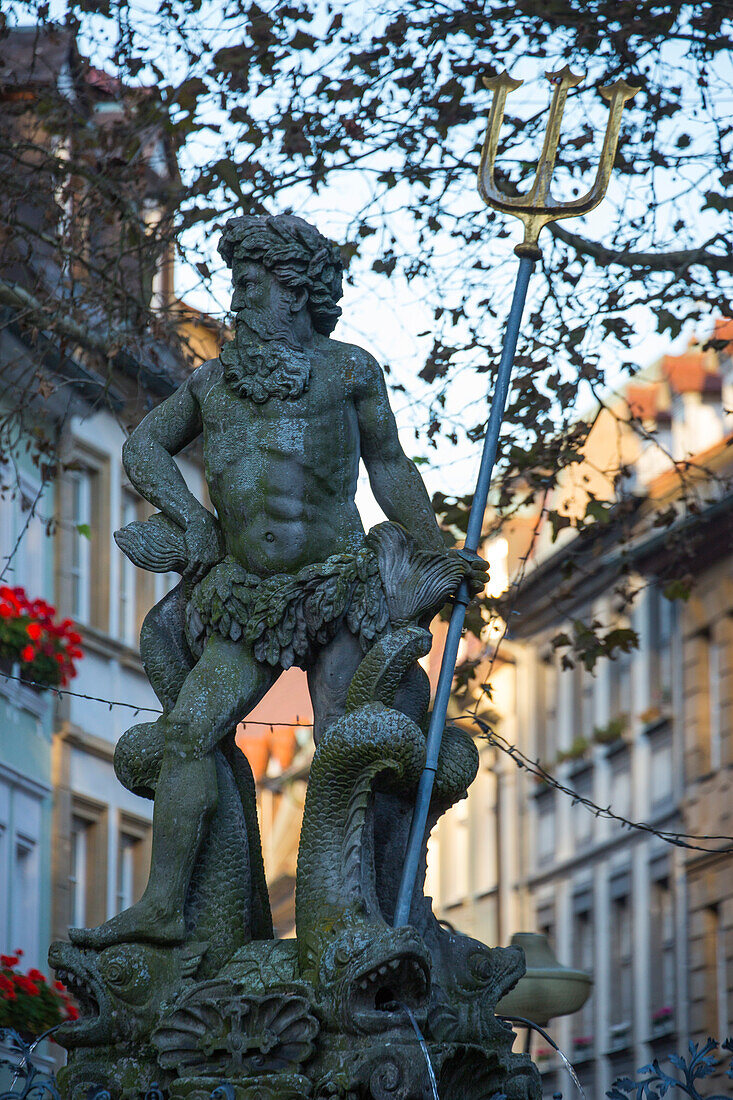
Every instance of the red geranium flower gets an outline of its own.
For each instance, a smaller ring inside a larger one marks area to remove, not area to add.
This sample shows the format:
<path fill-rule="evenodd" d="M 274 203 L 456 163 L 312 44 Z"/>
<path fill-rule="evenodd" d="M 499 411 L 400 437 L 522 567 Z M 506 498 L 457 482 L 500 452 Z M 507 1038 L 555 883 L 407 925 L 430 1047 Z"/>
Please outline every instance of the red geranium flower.
<path fill-rule="evenodd" d="M 74 673 L 74 662 L 83 656 L 81 636 L 75 629 L 72 620 L 54 621 L 55 609 L 43 599 L 28 600 L 23 588 L 0 587 L 0 657 L 33 666 L 32 676 L 39 684 L 53 687 L 68 680 Z"/>

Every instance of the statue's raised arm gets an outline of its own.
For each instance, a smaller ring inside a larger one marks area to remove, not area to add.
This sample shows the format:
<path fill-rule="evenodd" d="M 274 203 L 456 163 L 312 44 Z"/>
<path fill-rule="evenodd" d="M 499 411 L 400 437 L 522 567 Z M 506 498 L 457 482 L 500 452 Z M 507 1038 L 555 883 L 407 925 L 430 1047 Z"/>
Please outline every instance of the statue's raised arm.
<path fill-rule="evenodd" d="M 186 550 L 186 575 L 192 580 L 198 580 L 222 555 L 220 535 L 215 519 L 190 491 L 173 457 L 199 436 L 203 430 L 201 412 L 195 392 L 196 386 L 204 380 L 210 364 L 205 364 L 174 393 L 149 413 L 132 433 L 123 447 L 123 464 L 132 484 L 140 494 L 181 529 Z"/>

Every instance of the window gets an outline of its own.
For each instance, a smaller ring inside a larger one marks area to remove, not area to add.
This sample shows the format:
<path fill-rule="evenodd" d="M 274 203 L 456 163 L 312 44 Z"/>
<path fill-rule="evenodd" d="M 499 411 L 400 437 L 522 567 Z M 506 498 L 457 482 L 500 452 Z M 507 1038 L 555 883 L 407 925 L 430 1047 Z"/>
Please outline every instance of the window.
<path fill-rule="evenodd" d="M 594 680 L 592 674 L 586 670 L 582 664 L 578 663 L 573 671 L 574 681 L 573 687 L 574 699 L 574 739 L 582 738 L 589 741 L 592 737 L 595 724 L 594 715 Z"/>
<path fill-rule="evenodd" d="M 592 904 L 590 892 L 586 890 L 575 898 L 573 904 L 573 929 L 572 962 L 573 967 L 592 975 L 594 968 L 593 948 L 594 938 Z M 591 1056 L 595 1042 L 594 1033 L 592 994 L 582 1008 L 572 1016 L 573 1040 L 573 1053 L 576 1058 Z"/>
<path fill-rule="evenodd" d="M 551 947 L 554 945 L 555 931 L 555 907 L 552 902 L 548 902 L 537 907 L 536 916 L 536 925 L 538 933 L 546 937 Z"/>
<path fill-rule="evenodd" d="M 716 635 L 716 624 L 712 630 L 709 642 L 708 661 L 709 719 L 710 759 L 710 771 L 716 771 L 720 769 L 722 761 L 721 751 L 722 743 L 721 704 L 721 677 L 723 673 L 721 657 L 721 646 Z"/>
<path fill-rule="evenodd" d="M 627 1043 L 629 1037 L 632 1012 L 632 914 L 630 898 L 626 893 L 613 896 L 611 906 L 611 965 L 610 969 L 611 985 L 610 1007 L 611 1039 L 611 1047 Z"/>
<path fill-rule="evenodd" d="M 535 803 L 537 814 L 537 829 L 536 850 L 537 862 L 541 865 L 554 860 L 556 846 L 555 825 L 555 794 L 553 790 L 547 790 L 538 795 Z"/>
<path fill-rule="evenodd" d="M 8 868 L 8 832 L 6 826 L 0 821 L 0 944 L 9 945 L 10 938 L 8 926 L 9 916 L 7 898 L 4 904 L 2 896 L 6 891 Z M 5 793 L 0 786 L 0 813 L 3 809 L 2 804 L 3 800 L 1 796 Z"/>
<path fill-rule="evenodd" d="M 690 714 L 696 728 L 696 744 L 699 758 L 698 767 L 700 774 L 719 769 L 721 764 L 722 735 L 724 730 L 721 720 L 724 694 L 721 690 L 721 676 L 724 672 L 721 648 L 717 635 L 721 624 L 715 623 L 698 632 L 692 640 L 695 660 L 692 674 L 686 686 L 686 707 L 689 701 Z"/>
<path fill-rule="evenodd" d="M 45 525 L 38 493 L 39 486 L 22 475 L 18 476 L 10 463 L 6 463 L 0 471 L 0 479 L 5 487 L 0 498 L 0 571 L 5 570 L 5 583 L 23 587 L 31 598 L 41 595 L 44 578 L 43 561 Z"/>
<path fill-rule="evenodd" d="M 617 753 L 611 758 L 610 781 L 610 792 L 611 810 L 621 817 L 628 819 L 631 814 L 631 787 L 630 758 L 628 750 L 624 750 Z M 621 827 L 619 822 L 615 822 L 615 827 Z"/>
<path fill-rule="evenodd" d="M 135 859 L 137 846 L 140 842 L 137 838 L 121 833 L 119 839 L 117 873 L 117 912 L 127 909 L 137 900 L 135 896 Z"/>
<path fill-rule="evenodd" d="M 666 1033 L 674 1027 L 675 981 L 675 954 L 674 911 L 672 891 L 668 877 L 662 877 L 651 882 L 651 1014 L 652 1030 L 654 1034 Z"/>
<path fill-rule="evenodd" d="M 661 590 L 656 586 L 651 586 L 648 590 L 648 624 L 650 655 L 650 703 L 652 707 L 663 709 L 671 704 L 673 679 L 672 644 L 675 615 L 675 604 L 663 596 Z"/>
<path fill-rule="evenodd" d="M 126 909 L 138 901 L 142 895 L 146 884 L 149 867 L 151 828 L 150 824 L 124 812 L 119 816 L 116 864 L 116 913 Z"/>
<path fill-rule="evenodd" d="M 39 960 L 39 923 L 38 900 L 39 886 L 38 863 L 38 845 L 31 840 L 16 836 L 11 885 L 11 894 L 12 902 L 10 910 L 11 939 L 13 947 L 21 947 L 24 951 L 27 965 L 35 965 Z"/>
<path fill-rule="evenodd" d="M 440 836 L 441 848 L 447 858 L 441 859 L 442 893 L 444 904 L 449 905 L 458 904 L 465 900 L 469 892 L 468 862 L 469 858 L 468 814 L 468 801 L 464 799 L 453 807 L 445 816 L 441 825 Z"/>
<path fill-rule="evenodd" d="M 87 875 L 87 857 L 89 822 L 84 819 L 74 815 L 72 821 L 70 840 L 70 869 L 69 878 L 70 900 L 70 924 L 75 927 L 85 927 L 87 922 L 87 901 L 86 897 Z"/>
<path fill-rule="evenodd" d="M 137 579 L 139 572 L 134 564 L 120 551 L 121 562 L 120 569 L 120 582 L 119 631 L 121 640 L 132 647 L 137 644 L 139 628 Z M 123 491 L 122 500 L 121 526 L 126 526 L 138 519 L 139 504 L 137 498 L 128 491 Z"/>
<path fill-rule="evenodd" d="M 75 926 L 88 927 L 102 923 L 109 915 L 107 898 L 108 867 L 108 811 L 105 805 L 81 796 L 74 796 L 70 826 L 68 871 L 69 893 L 68 923 Z"/>
<path fill-rule="evenodd" d="M 92 520 L 92 473 L 87 470 L 76 470 L 71 473 L 71 560 L 70 564 L 71 586 L 71 611 L 74 618 L 81 623 L 89 623 L 91 616 L 91 542 Z"/>
<path fill-rule="evenodd" d="M 618 651 L 609 664 L 610 696 L 610 718 L 627 718 L 633 711 L 632 689 L 632 666 L 633 656 L 632 652 Z"/>
<path fill-rule="evenodd" d="M 158 573 L 154 574 L 153 587 L 153 594 L 154 602 L 157 603 L 161 600 L 179 584 L 181 578 L 178 573 L 170 571 L 165 573 Z"/>
<path fill-rule="evenodd" d="M 472 790 L 471 829 L 471 875 L 473 887 L 477 895 L 481 895 L 495 888 L 497 884 L 496 853 L 497 782 L 495 774 L 488 765 L 489 754 L 483 753 L 481 759 L 481 766 Z"/>
<path fill-rule="evenodd" d="M 729 1033 L 729 1018 L 727 960 L 725 929 L 721 916 L 720 908 L 718 904 L 707 907 L 704 912 L 706 990 L 709 990 L 706 1000 L 707 1015 L 706 1024 L 707 1033 L 716 1036 L 723 1035 L 727 1037 Z"/>
<path fill-rule="evenodd" d="M 667 722 L 661 728 L 656 729 L 649 738 L 650 750 L 650 785 L 651 805 L 654 810 L 662 809 L 672 801 L 674 793 L 674 777 L 672 731 Z"/>
<path fill-rule="evenodd" d="M 538 759 L 546 764 L 552 762 L 557 744 L 556 737 L 558 694 L 557 672 L 552 658 L 543 658 L 537 661 L 536 670 L 536 752 Z"/>
<path fill-rule="evenodd" d="M 570 812 L 574 843 L 577 848 L 585 846 L 592 841 L 594 816 L 582 803 L 576 802 L 571 805 Z M 593 783 L 592 772 L 589 767 L 580 772 L 575 774 L 570 782 L 573 789 L 581 798 L 592 799 L 593 791 Z"/>

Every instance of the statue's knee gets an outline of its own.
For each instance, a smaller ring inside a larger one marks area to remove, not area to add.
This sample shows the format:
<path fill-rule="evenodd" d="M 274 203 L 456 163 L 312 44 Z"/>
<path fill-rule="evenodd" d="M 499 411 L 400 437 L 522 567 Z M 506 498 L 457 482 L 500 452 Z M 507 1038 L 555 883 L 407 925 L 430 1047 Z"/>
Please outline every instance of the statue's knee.
<path fill-rule="evenodd" d="M 214 747 L 211 742 L 211 731 L 209 725 L 193 721 L 173 721 L 169 718 L 165 723 L 165 752 L 171 759 L 188 760 L 199 760 L 212 754 Z"/>

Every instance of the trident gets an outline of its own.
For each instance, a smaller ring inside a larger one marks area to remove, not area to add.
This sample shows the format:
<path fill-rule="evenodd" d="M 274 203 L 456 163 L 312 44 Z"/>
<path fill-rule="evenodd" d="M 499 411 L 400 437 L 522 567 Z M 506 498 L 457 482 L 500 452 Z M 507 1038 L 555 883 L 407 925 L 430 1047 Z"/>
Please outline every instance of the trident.
<path fill-rule="evenodd" d="M 558 72 L 545 74 L 554 88 L 545 137 L 534 180 L 526 195 L 504 196 L 495 183 L 494 166 L 507 95 L 521 86 L 522 81 L 513 79 L 506 71 L 482 82 L 494 93 L 477 177 L 479 193 L 484 203 L 500 211 L 520 218 L 524 225 L 524 239 L 514 250 L 520 261 L 490 412 L 475 493 L 470 511 L 464 550 L 475 553 L 478 549 L 524 305 L 531 273 L 541 254 L 538 244 L 539 231 L 549 222 L 588 213 L 601 202 L 607 190 L 617 146 L 623 107 L 639 90 L 621 79 L 598 90 L 609 105 L 609 117 L 595 181 L 585 196 L 563 203 L 552 200 L 549 193 L 556 158 L 563 112 L 568 91 L 583 80 L 566 66 Z M 395 928 L 407 924 L 423 848 L 431 798 L 459 646 L 470 595 L 465 579 L 456 593 L 445 645 L 426 745 L 426 762 L 419 784 L 394 917 Z"/>

